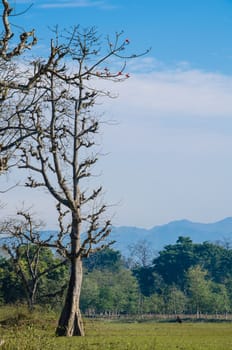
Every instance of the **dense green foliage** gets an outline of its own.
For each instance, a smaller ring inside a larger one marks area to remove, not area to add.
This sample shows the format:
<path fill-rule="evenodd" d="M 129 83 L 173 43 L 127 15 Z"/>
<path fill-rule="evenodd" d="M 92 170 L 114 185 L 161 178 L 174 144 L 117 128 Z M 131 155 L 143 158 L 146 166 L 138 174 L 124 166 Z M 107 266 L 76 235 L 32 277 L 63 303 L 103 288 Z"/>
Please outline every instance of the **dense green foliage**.
<path fill-rule="evenodd" d="M 28 255 L 23 253 L 27 251 L 23 246 L 18 249 L 21 251 L 20 257 L 17 261 L 12 258 L 0 258 L 0 293 L 1 303 L 28 302 L 28 287 L 30 288 L 38 278 L 38 284 L 35 295 L 35 302 L 42 304 L 48 304 L 55 305 L 55 303 L 60 302 L 64 290 L 64 286 L 66 285 L 68 276 L 67 272 L 68 272 L 67 268 L 64 263 L 60 265 L 61 261 L 59 258 L 54 255 L 50 248 L 42 248 L 40 251 L 38 266 L 32 273 L 30 273 L 33 268 L 33 259 L 31 264 L 28 264 Z M 29 253 L 33 256 L 33 246 L 31 245 Z"/>
<path fill-rule="evenodd" d="M 109 248 L 103 251 L 94 254 L 84 261 L 84 279 L 81 297 L 81 308 L 84 313 L 89 315 L 102 314 L 176 313 L 191 313 L 199 315 L 203 313 L 221 313 L 226 314 L 232 311 L 232 251 L 229 247 L 207 242 L 200 244 L 196 244 L 186 237 L 180 237 L 175 244 L 166 246 L 148 266 L 132 264 L 130 269 L 119 252 Z M 39 271 L 49 271 L 41 276 L 36 295 L 36 304 L 48 304 L 52 306 L 59 307 L 65 292 L 65 285 L 67 278 L 69 265 L 62 265 L 55 269 L 49 270 L 49 267 L 60 262 L 51 250 L 47 249 L 40 253 Z M 12 259 L 1 257 L 0 262 L 0 299 L 2 304 L 8 304 L 18 302 L 22 303 L 26 302 L 26 293 L 20 277 L 16 272 Z M 25 269 L 27 269 L 26 263 L 24 262 Z"/>

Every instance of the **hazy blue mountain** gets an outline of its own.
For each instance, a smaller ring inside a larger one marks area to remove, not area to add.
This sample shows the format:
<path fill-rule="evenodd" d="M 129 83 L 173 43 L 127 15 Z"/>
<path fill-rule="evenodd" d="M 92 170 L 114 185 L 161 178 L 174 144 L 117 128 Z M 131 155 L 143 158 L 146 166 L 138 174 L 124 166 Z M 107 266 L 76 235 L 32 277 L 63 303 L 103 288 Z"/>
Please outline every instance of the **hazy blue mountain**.
<path fill-rule="evenodd" d="M 116 242 L 112 247 L 115 249 L 120 250 L 123 255 L 127 256 L 129 252 L 129 246 L 139 241 L 146 240 L 150 245 L 153 251 L 157 252 L 163 249 L 164 246 L 170 244 L 174 244 L 177 240 L 179 236 L 187 236 L 191 238 L 194 243 L 201 243 L 205 241 L 215 242 L 218 241 L 232 241 L 232 217 L 213 223 L 205 224 L 192 222 L 188 220 L 173 221 L 167 224 L 156 226 L 150 229 L 127 226 L 113 227 L 109 240 L 115 240 Z M 56 231 L 42 231 L 46 238 L 51 235 L 56 235 Z"/>
<path fill-rule="evenodd" d="M 162 250 L 165 245 L 174 244 L 179 236 L 187 236 L 191 238 L 194 243 L 201 243 L 205 241 L 213 242 L 218 241 L 232 240 L 232 217 L 213 223 L 205 224 L 192 222 L 188 220 L 184 220 L 174 221 L 164 225 L 156 226 L 150 229 L 146 229 L 134 227 L 114 227 L 111 236 L 111 238 L 117 241 L 114 245 L 114 248 L 120 250 L 122 253 L 127 255 L 128 251 L 128 246 L 144 239 L 149 242 L 153 250 L 158 251 Z"/>

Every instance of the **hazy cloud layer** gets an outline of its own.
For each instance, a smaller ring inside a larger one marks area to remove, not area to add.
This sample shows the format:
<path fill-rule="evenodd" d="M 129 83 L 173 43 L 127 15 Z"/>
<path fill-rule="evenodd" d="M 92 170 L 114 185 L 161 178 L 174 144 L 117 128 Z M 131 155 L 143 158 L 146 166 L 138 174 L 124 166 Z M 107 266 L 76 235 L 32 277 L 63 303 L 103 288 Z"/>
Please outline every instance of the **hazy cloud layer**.
<path fill-rule="evenodd" d="M 154 71 L 147 74 L 135 74 L 124 83 L 112 85 L 110 89 L 119 94 L 117 99 L 107 101 L 102 107 L 110 119 L 118 121 L 120 127 L 121 141 L 118 147 L 122 149 L 132 148 L 147 151 L 155 150 L 156 152 L 182 150 L 189 153 L 191 147 L 196 152 L 202 152 L 207 149 L 213 151 L 225 150 L 231 142 L 232 136 L 232 105 L 231 101 L 232 87 L 232 77 L 218 74 L 213 74 L 195 70 L 183 70 L 177 69 L 173 70 Z M 109 141 L 112 145 L 117 138 L 109 137 Z"/>
<path fill-rule="evenodd" d="M 193 116 L 197 118 L 202 117 L 212 118 L 215 117 L 232 117 L 232 111 L 231 97 L 232 89 L 232 77 L 192 70 L 183 71 L 179 70 L 171 71 L 167 71 L 155 72 L 147 74 L 136 74 L 131 76 L 133 77 L 120 86 L 119 92 L 120 96 L 120 104 L 116 105 L 121 107 L 121 103 L 133 110 L 136 115 L 143 110 L 143 117 L 152 116 L 152 118 L 158 118 L 164 116 L 175 116 L 188 118 Z"/>

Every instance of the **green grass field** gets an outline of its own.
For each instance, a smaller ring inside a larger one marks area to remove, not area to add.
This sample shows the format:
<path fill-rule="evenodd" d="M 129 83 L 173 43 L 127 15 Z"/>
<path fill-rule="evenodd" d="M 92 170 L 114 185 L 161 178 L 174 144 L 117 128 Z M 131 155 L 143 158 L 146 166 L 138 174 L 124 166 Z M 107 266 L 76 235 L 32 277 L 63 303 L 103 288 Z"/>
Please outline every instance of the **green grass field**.
<path fill-rule="evenodd" d="M 232 350 L 232 322 L 211 323 L 201 322 L 185 322 L 181 324 L 173 323 L 158 322 L 130 323 L 90 320 L 85 321 L 86 337 L 81 338 L 77 337 L 73 338 L 58 338 L 54 336 L 54 333 L 56 325 L 57 315 L 51 312 L 47 313 L 37 312 L 31 315 L 21 308 L 10 308 L 4 307 L 0 309 L 0 338 L 4 340 L 4 344 L 0 348 L 4 350 L 8 349 L 23 350 L 43 350 L 52 349 L 67 350 L 71 349 L 86 350 L 105 350 L 109 349 L 128 350 L 193 350 Z"/>

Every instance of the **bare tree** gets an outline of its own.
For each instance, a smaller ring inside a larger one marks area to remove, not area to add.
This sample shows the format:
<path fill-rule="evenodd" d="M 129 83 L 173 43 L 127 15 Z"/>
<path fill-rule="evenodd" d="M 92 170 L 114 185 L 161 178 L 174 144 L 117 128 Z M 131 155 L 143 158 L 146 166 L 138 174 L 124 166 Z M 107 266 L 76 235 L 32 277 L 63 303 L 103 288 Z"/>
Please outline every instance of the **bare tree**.
<path fill-rule="evenodd" d="M 51 66 L 37 84 L 33 102 L 24 113 L 28 113 L 28 117 L 36 130 L 36 133 L 18 146 L 21 152 L 19 168 L 30 170 L 32 175 L 27 178 L 26 186 L 33 188 L 45 187 L 57 202 L 57 206 L 60 228 L 60 233 L 56 242 L 57 250 L 70 261 L 70 279 L 65 304 L 59 320 L 56 334 L 65 336 L 84 335 L 83 325 L 79 305 L 82 280 L 82 259 L 97 251 L 109 246 L 112 242 L 106 241 L 111 229 L 111 221 L 104 217 L 107 207 L 102 201 L 102 186 L 89 190 L 89 179 L 92 174 L 92 170 L 98 159 L 99 154 L 96 150 L 96 136 L 99 131 L 100 121 L 93 109 L 97 98 L 110 95 L 109 93 L 93 86 L 97 86 L 97 80 L 123 81 L 129 77 L 124 72 L 126 66 L 124 62 L 126 58 L 124 53 L 129 43 L 129 39 L 122 39 L 123 33 L 116 34 L 113 42 L 108 39 L 101 55 L 100 40 L 93 28 L 82 31 L 76 26 L 71 33 L 67 33 L 66 44 L 60 44 L 58 33 L 54 42 L 52 40 L 49 61 Z M 113 71 L 112 59 L 124 59 L 120 70 Z M 69 234 L 68 245 L 66 238 Z M 135 54 L 128 57 L 136 57 Z"/>
<path fill-rule="evenodd" d="M 130 254 L 126 264 L 128 264 L 130 268 L 141 267 L 146 267 L 151 266 L 152 262 L 152 259 L 154 255 L 150 242 L 145 239 L 141 240 L 136 242 L 137 243 L 132 244 L 128 247 L 129 249 Z"/>
<path fill-rule="evenodd" d="M 8 103 L 8 108 L 13 108 L 10 113 L 10 119 L 4 118 L 5 124 L 0 130 L 0 136 L 8 137 L 7 141 L 1 146 L 3 151 L 15 146 L 15 155 L 19 169 L 25 169 L 30 173 L 24 185 L 33 189 L 38 188 L 45 188 L 56 201 L 59 226 L 60 230 L 56 239 L 48 244 L 54 248 L 66 259 L 70 261 L 70 278 L 65 303 L 58 324 L 56 334 L 63 336 L 84 335 L 84 331 L 79 304 L 82 281 L 82 259 L 97 251 L 109 246 L 113 242 L 107 241 L 111 228 L 111 222 L 105 215 L 107 207 L 102 198 L 102 186 L 91 189 L 89 180 L 93 173 L 93 168 L 99 157 L 96 138 L 98 134 L 101 123 L 93 108 L 97 99 L 111 94 L 100 88 L 98 81 L 107 80 L 118 82 L 130 77 L 125 72 L 127 58 L 138 57 L 134 54 L 125 55 L 129 40 L 123 37 L 123 33 L 116 33 L 114 40 L 107 38 L 103 45 L 94 28 L 81 31 L 78 25 L 61 37 L 55 29 L 55 39 L 51 41 L 49 54 L 47 60 L 39 59 L 30 62 L 30 69 L 24 70 L 16 65 L 18 80 L 13 84 L 9 81 L 1 86 L 15 90 L 11 97 L 15 103 Z M 8 20 L 7 1 L 3 1 L 6 11 L 5 31 L 6 43 L 2 43 L 5 61 L 8 50 L 7 43 L 10 37 Z M 33 37 L 31 45 L 35 42 L 33 31 L 26 35 L 26 39 Z M 120 59 L 122 63 L 120 69 L 116 68 Z M 21 47 L 19 43 L 19 49 L 14 52 L 20 52 Z M 26 91 L 22 98 L 19 94 Z"/>
<path fill-rule="evenodd" d="M 25 291 L 29 310 L 33 310 L 36 301 L 36 297 L 38 290 L 38 286 L 42 277 L 66 264 L 67 260 L 63 259 L 55 259 L 46 264 L 43 260 L 41 263 L 41 256 L 43 257 L 46 252 L 46 247 L 49 247 L 53 237 L 41 237 L 42 224 L 40 221 L 36 222 L 30 213 L 22 211 L 17 213 L 18 217 L 17 219 L 8 219 L 1 223 L 0 242 L 1 250 L 10 258 L 17 275 L 21 281 Z M 53 290 L 53 295 L 60 293 L 60 291 L 64 289 L 65 285 L 57 287 L 57 291 Z M 43 295 L 42 297 L 47 297 L 47 295 Z"/>

